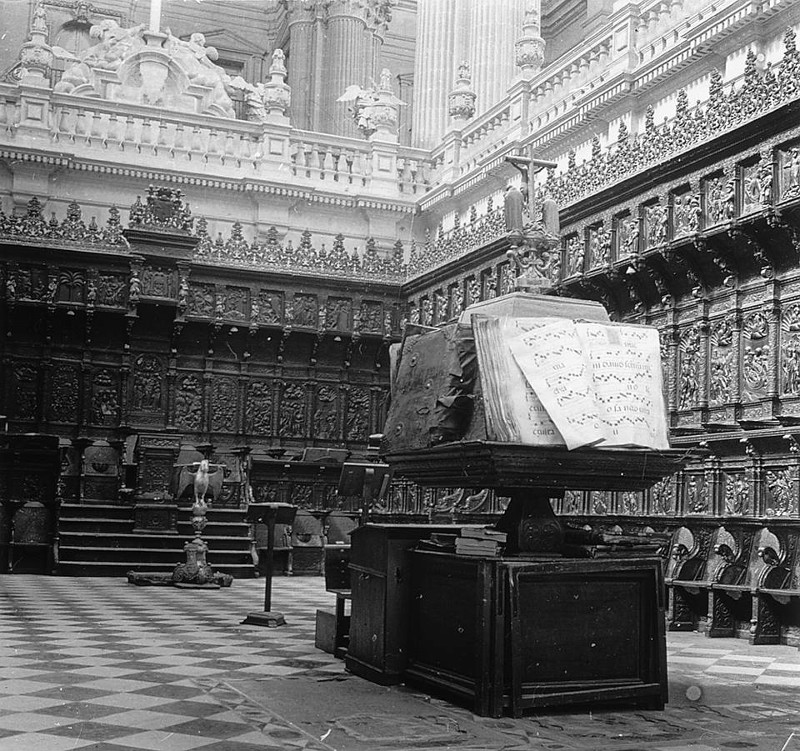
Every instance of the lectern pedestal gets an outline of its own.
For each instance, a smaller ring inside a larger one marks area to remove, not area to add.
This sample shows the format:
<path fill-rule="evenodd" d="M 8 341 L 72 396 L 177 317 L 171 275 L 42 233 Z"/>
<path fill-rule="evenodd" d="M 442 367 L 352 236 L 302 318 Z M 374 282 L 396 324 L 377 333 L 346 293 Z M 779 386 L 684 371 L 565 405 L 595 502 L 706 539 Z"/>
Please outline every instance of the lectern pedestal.
<path fill-rule="evenodd" d="M 285 624 L 285 619 L 282 613 L 272 610 L 271 602 L 274 546 L 274 530 L 276 524 L 293 524 L 297 508 L 288 504 L 276 503 L 269 503 L 257 504 L 253 503 L 248 506 L 247 519 L 254 523 L 263 523 L 267 525 L 268 535 L 267 558 L 265 569 L 265 584 L 264 607 L 263 612 L 252 611 L 242 622 L 243 625 L 254 625 L 268 627 L 277 627 Z"/>

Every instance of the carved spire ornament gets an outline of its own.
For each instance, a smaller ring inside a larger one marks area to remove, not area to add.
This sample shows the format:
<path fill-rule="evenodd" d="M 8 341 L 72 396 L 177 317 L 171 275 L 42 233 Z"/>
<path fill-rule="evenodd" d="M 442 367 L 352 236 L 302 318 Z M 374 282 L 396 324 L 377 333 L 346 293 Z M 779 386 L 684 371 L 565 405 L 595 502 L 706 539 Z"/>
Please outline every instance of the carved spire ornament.
<path fill-rule="evenodd" d="M 22 46 L 20 53 L 20 80 L 28 84 L 44 86 L 48 85 L 47 78 L 53 58 L 52 48 L 47 43 L 48 31 L 45 8 L 38 2 L 34 10 L 30 28 L 29 41 Z"/>
<path fill-rule="evenodd" d="M 448 113 L 457 122 L 462 123 L 474 116 L 475 109 L 476 94 L 472 87 L 472 78 L 469 64 L 465 61 L 459 65 L 455 86 L 448 96 Z"/>
<path fill-rule="evenodd" d="M 515 44 L 515 61 L 517 66 L 521 68 L 522 75 L 526 78 L 532 78 L 541 68 L 544 60 L 545 42 L 540 33 L 540 0 L 529 0 L 529 4 L 525 12 L 523 24 L 523 34 Z"/>

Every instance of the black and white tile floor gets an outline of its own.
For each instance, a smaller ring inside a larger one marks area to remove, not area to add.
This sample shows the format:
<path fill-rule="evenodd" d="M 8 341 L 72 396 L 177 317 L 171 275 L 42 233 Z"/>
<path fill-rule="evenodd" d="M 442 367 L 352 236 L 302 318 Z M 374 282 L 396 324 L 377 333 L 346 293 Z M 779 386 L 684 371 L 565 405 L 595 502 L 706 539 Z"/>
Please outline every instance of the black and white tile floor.
<path fill-rule="evenodd" d="M 254 751 L 258 749 L 319 749 L 328 751 L 332 748 L 235 688 L 238 681 L 314 674 L 319 676 L 342 674 L 343 662 L 314 648 L 315 610 L 320 607 L 333 609 L 333 600 L 318 577 L 277 578 L 272 603 L 287 617 L 287 627 L 271 629 L 239 625 L 249 611 L 262 609 L 263 580 L 239 580 L 229 589 L 211 591 L 131 586 L 121 579 L 0 575 L 0 751 L 65 751 L 78 748 L 96 751 Z M 567 723 L 565 715 L 541 716 L 522 720 L 470 718 L 509 736 L 509 748 L 584 749 L 619 748 L 688 751 L 741 748 L 767 749 L 800 751 L 800 652 L 790 647 L 752 647 L 740 639 L 709 640 L 697 634 L 669 634 L 668 647 L 671 696 L 681 699 L 674 711 L 608 715 L 598 736 L 600 714 L 583 713 Z M 686 701 L 686 686 L 710 697 L 721 690 L 718 706 Z M 780 721 L 780 742 L 754 729 L 772 718 Z M 738 700 L 743 688 L 757 692 L 757 699 Z M 633 745 L 610 742 L 628 732 Z M 797 724 L 797 744 L 791 737 Z"/>

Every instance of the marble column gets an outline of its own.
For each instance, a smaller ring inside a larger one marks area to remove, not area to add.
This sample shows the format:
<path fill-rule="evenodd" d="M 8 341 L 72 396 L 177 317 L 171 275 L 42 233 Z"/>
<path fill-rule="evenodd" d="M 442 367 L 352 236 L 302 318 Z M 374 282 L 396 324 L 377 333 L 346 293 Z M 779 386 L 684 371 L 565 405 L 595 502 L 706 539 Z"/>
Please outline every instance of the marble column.
<path fill-rule="evenodd" d="M 365 75 L 366 47 L 366 23 L 363 7 L 352 0 L 335 0 L 328 7 L 328 15 L 326 25 L 326 62 L 322 75 L 322 87 L 319 99 L 319 129 L 326 132 L 353 137 L 360 137 L 346 103 L 336 101 L 350 85 L 356 84 L 367 88 L 370 84 Z"/>
<path fill-rule="evenodd" d="M 448 111 L 447 98 L 452 85 L 457 64 L 468 55 L 460 55 L 459 37 L 466 29 L 465 11 L 469 11 L 471 3 L 466 0 L 427 0 L 418 4 L 413 113 L 412 133 L 414 145 L 423 148 L 434 148 L 439 144 L 448 126 Z"/>
<path fill-rule="evenodd" d="M 522 31 L 525 7 L 530 4 L 539 5 L 539 0 L 532 2 L 524 0 L 492 0 L 492 2 L 477 2 L 473 4 L 469 27 L 472 32 L 468 52 L 465 57 L 472 66 L 472 85 L 477 95 L 476 110 L 479 115 L 504 98 L 507 89 L 519 72 L 515 65 L 515 44 Z"/>
<path fill-rule="evenodd" d="M 291 120 L 294 127 L 301 129 L 311 129 L 315 82 L 314 78 L 315 46 L 314 40 L 316 22 L 314 9 L 306 10 L 290 4 L 289 28 L 290 50 L 290 61 L 288 67 L 289 84 L 292 91 L 291 106 Z"/>

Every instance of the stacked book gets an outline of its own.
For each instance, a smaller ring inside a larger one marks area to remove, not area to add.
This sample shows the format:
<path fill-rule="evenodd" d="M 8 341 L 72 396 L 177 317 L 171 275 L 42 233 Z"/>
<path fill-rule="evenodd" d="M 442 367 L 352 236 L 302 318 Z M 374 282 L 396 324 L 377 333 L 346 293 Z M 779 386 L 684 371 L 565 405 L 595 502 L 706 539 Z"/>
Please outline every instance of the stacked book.
<path fill-rule="evenodd" d="M 565 531 L 565 543 L 562 550 L 565 556 L 582 558 L 623 557 L 651 557 L 660 555 L 665 545 L 668 545 L 670 537 L 666 534 L 653 533 L 646 535 L 628 535 L 617 533 L 597 532 L 590 530 L 568 527 Z"/>
<path fill-rule="evenodd" d="M 506 542 L 506 533 L 489 527 L 466 527 L 461 530 L 460 536 L 455 541 L 455 552 L 459 555 L 486 557 L 498 557 L 502 552 Z"/>

